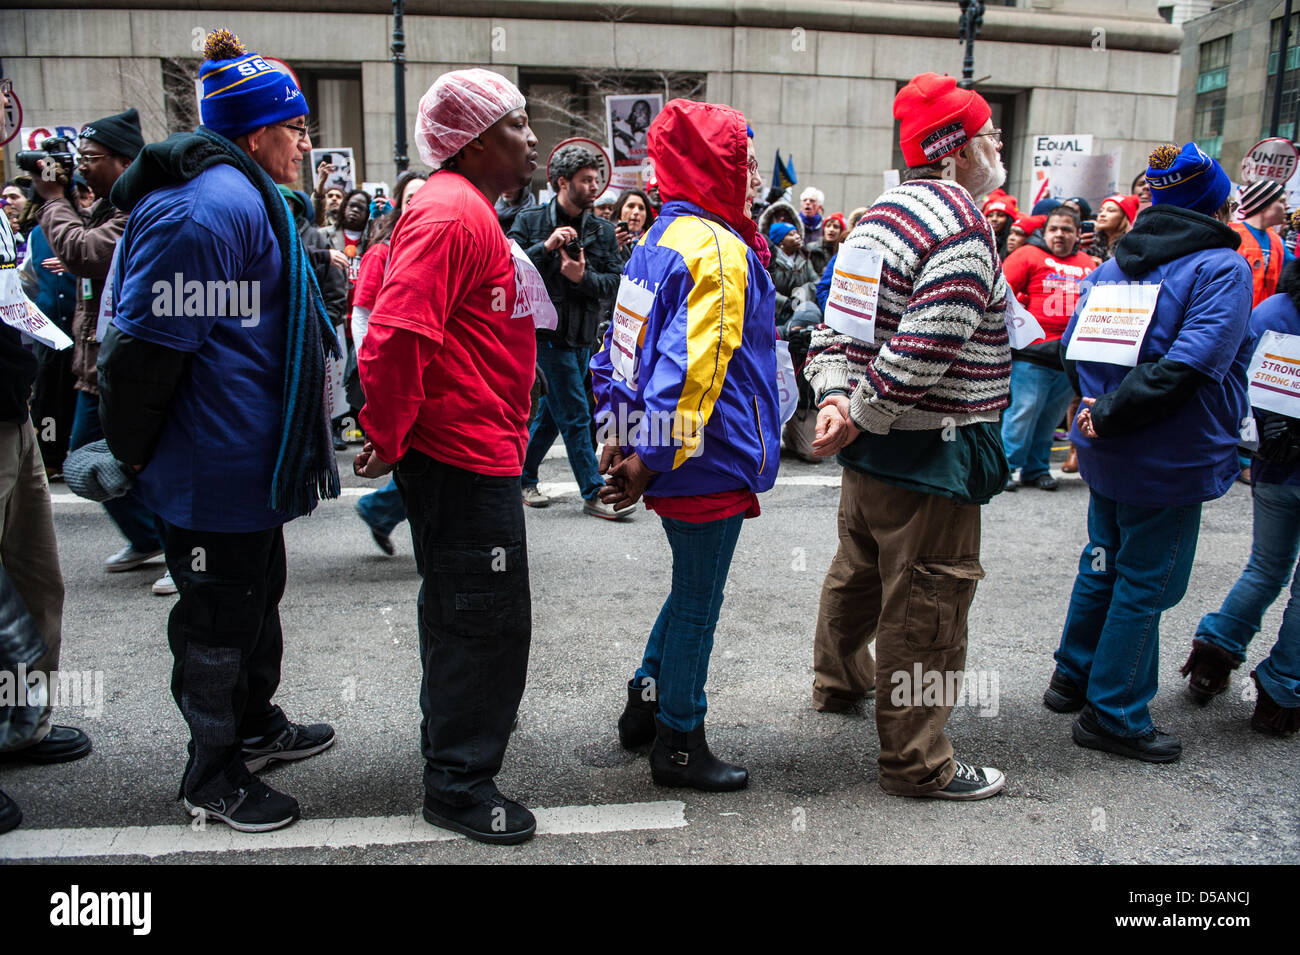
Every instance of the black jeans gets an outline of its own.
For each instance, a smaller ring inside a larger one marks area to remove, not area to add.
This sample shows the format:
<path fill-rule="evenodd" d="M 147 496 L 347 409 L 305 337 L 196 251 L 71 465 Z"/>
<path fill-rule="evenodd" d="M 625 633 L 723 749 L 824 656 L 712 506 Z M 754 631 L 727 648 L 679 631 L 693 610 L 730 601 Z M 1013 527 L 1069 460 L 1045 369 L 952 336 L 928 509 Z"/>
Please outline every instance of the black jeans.
<path fill-rule="evenodd" d="M 406 505 L 417 565 L 423 580 L 417 603 L 420 653 L 423 666 L 421 744 L 425 760 L 424 785 L 430 796 L 453 805 L 465 805 L 493 790 L 525 684 L 531 636 L 531 604 L 520 476 L 484 476 L 443 463 L 410 450 L 397 468 L 396 480 Z"/>
<path fill-rule="evenodd" d="M 174 659 L 171 691 L 190 729 L 189 760 L 182 781 L 182 793 L 199 804 L 225 796 L 251 779 L 241 757 L 242 741 L 284 730 L 288 720 L 272 698 L 279 684 L 283 642 L 278 606 L 286 584 L 286 562 L 282 527 L 247 533 L 192 531 L 165 522 L 165 559 L 180 596 L 169 617 L 168 636 Z"/>

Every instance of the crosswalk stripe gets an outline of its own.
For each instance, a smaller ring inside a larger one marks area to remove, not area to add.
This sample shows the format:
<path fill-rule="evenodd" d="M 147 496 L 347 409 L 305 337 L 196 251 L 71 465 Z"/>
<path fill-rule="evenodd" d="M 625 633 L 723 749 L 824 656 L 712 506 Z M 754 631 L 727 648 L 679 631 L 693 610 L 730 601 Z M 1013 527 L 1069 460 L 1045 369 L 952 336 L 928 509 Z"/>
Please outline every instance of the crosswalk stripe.
<path fill-rule="evenodd" d="M 419 815 L 301 820 L 287 828 L 267 833 L 241 833 L 215 821 L 198 830 L 187 824 L 113 828 L 45 829 L 18 829 L 0 837 L 0 860 L 49 859 L 131 856 L 155 857 L 172 854 L 239 852 L 312 848 L 342 848 L 439 842 L 466 838 L 430 825 Z M 682 801 L 669 800 L 638 803 L 572 806 L 534 809 L 538 835 L 563 835 L 682 828 L 687 825 Z"/>

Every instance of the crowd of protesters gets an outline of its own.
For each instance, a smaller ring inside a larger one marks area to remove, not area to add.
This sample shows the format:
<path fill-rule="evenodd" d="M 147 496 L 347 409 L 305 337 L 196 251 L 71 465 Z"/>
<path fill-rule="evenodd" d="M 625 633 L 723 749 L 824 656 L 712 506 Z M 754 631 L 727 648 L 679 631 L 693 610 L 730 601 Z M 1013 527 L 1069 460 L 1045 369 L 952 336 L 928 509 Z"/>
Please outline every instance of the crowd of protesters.
<path fill-rule="evenodd" d="M 610 191 L 602 157 L 579 143 L 558 149 L 544 171 L 554 198 L 539 204 L 528 185 L 540 164 L 522 93 L 485 68 L 444 73 L 420 100 L 415 141 L 432 174 L 404 173 L 390 196 L 329 187 L 329 161 L 312 170 L 313 194 L 297 190 L 311 146 L 304 93 L 226 30 L 209 34 L 200 73 L 202 127 L 146 145 L 134 109 L 92 122 L 81 133 L 77 175 L 4 186 L 0 265 L 25 274 L 3 306 L 35 301 L 72 346 L 23 345 L 15 328 L 0 325 L 0 670 L 57 671 L 64 596 L 47 481 L 62 474 L 74 492 L 101 502 L 127 542 L 104 566 L 121 572 L 165 556 L 153 593 L 178 596 L 168 624 L 173 695 L 191 734 L 179 791 L 187 810 L 253 833 L 292 824 L 301 808 L 256 775 L 271 763 L 309 758 L 335 743 L 333 726 L 291 721 L 275 702 L 284 647 L 278 607 L 288 579 L 282 527 L 340 492 L 337 453 L 361 437 L 354 473 L 387 483 L 359 500 L 356 511 L 386 555 L 397 524 L 409 520 L 417 569 L 425 819 L 487 843 L 520 843 L 535 832 L 533 813 L 495 787 L 524 690 L 533 627 L 524 507 L 547 507 L 538 468 L 560 436 L 587 515 L 625 522 L 642 499 L 662 524 L 673 556 L 669 591 L 631 674 L 617 731 L 623 747 L 648 751 L 656 784 L 724 792 L 747 786 L 748 769 L 713 756 L 705 739 L 705 684 L 735 543 L 776 477 L 782 445 L 810 462 L 834 457 L 842 469 L 837 551 L 824 579 L 813 637 L 813 707 L 839 713 L 874 697 L 881 788 L 901 796 L 977 801 L 1002 791 L 1005 774 L 957 752 L 943 730 L 955 701 L 899 697 L 886 673 L 964 670 L 969 609 L 980 578 L 981 508 L 1002 491 L 1058 489 L 1051 454 L 1068 431 L 1069 460 L 1090 491 L 1086 536 L 1044 705 L 1077 715 L 1070 732 L 1078 745 L 1155 763 L 1178 759 L 1182 741 L 1153 723 L 1160 618 L 1188 589 L 1202 509 L 1243 476 L 1242 445 L 1253 448 L 1254 539 L 1249 564 L 1219 610 L 1202 618 L 1183 669 L 1193 699 L 1206 704 L 1225 689 L 1300 555 L 1300 402 L 1253 407 L 1246 371 L 1261 344 L 1300 335 L 1300 282 L 1280 183 L 1254 182 L 1237 195 L 1220 165 L 1194 145 L 1158 147 L 1129 189 L 1092 206 L 1086 197 L 1040 200 L 1027 215 L 1003 188 L 1002 135 L 983 96 L 933 72 L 917 75 L 896 94 L 903 181 L 851 213 L 828 211 L 821 190 L 763 192 L 753 128 L 731 107 L 672 99 L 644 132 L 655 176 L 645 190 Z M 1255 729 L 1285 736 L 1300 730 L 1300 577 L 1274 647 L 1255 671 Z M 86 756 L 92 741 L 31 696 L 0 713 L 0 761 L 63 762 Z M 208 287 L 258 283 L 258 311 L 157 308 L 158 279 Z M 1110 308 L 1140 314 L 1141 334 L 1119 342 L 1082 332 Z M 776 380 L 787 355 L 800 392 L 784 401 Z M 0 832 L 19 824 L 20 810 L 0 792 Z M 219 409 L 202 399 L 232 379 L 242 384 Z M 847 297 L 862 284 L 875 286 L 867 305 Z M 37 440 L 34 413 L 58 423 Z"/>

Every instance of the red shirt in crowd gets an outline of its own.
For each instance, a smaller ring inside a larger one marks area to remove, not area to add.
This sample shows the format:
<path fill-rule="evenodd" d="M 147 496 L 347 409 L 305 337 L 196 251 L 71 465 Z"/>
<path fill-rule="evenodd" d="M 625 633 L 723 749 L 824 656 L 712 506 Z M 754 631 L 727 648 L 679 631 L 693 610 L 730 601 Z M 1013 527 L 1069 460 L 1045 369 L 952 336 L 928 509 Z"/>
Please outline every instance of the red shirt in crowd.
<path fill-rule="evenodd" d="M 1018 299 L 1036 318 L 1045 332 L 1044 341 L 1056 341 L 1060 339 L 1075 309 L 1081 280 L 1096 268 L 1095 259 L 1081 251 L 1059 259 L 1043 249 L 1026 244 L 1013 251 L 1003 262 L 1003 273 L 1008 284 Z"/>
<path fill-rule="evenodd" d="M 382 242 L 368 248 L 361 260 L 358 276 L 353 291 L 353 306 L 372 310 L 382 285 L 390 250 L 389 242 Z"/>
<path fill-rule="evenodd" d="M 468 180 L 451 170 L 435 173 L 407 204 L 392 237 L 388 265 L 359 356 L 360 377 L 367 400 L 360 420 L 381 461 L 397 462 L 410 447 L 449 465 L 486 475 L 519 475 L 522 470 L 536 353 L 533 323 L 528 316 L 514 318 L 515 269 L 508 243 L 491 204 Z"/>

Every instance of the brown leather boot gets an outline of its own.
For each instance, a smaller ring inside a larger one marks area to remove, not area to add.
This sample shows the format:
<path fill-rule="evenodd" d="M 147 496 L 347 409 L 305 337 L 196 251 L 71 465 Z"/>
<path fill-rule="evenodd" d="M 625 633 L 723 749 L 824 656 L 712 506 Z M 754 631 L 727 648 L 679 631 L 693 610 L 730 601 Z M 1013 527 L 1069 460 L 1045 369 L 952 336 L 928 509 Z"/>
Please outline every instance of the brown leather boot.
<path fill-rule="evenodd" d="M 1073 444 L 1071 444 L 1069 454 L 1062 466 L 1062 471 L 1066 473 L 1078 473 L 1078 465 L 1077 450 Z"/>
<path fill-rule="evenodd" d="M 1300 730 L 1300 707 L 1283 707 L 1277 704 L 1261 686 L 1255 671 L 1250 674 L 1256 685 L 1257 693 L 1256 707 L 1251 720 L 1251 727 L 1260 732 L 1277 736 L 1290 736 Z"/>
<path fill-rule="evenodd" d="M 1230 684 L 1231 674 L 1240 664 L 1229 652 L 1209 642 L 1194 639 L 1191 653 L 1180 671 L 1182 675 L 1189 676 L 1189 694 L 1198 704 L 1205 705 L 1215 696 L 1224 691 Z"/>

